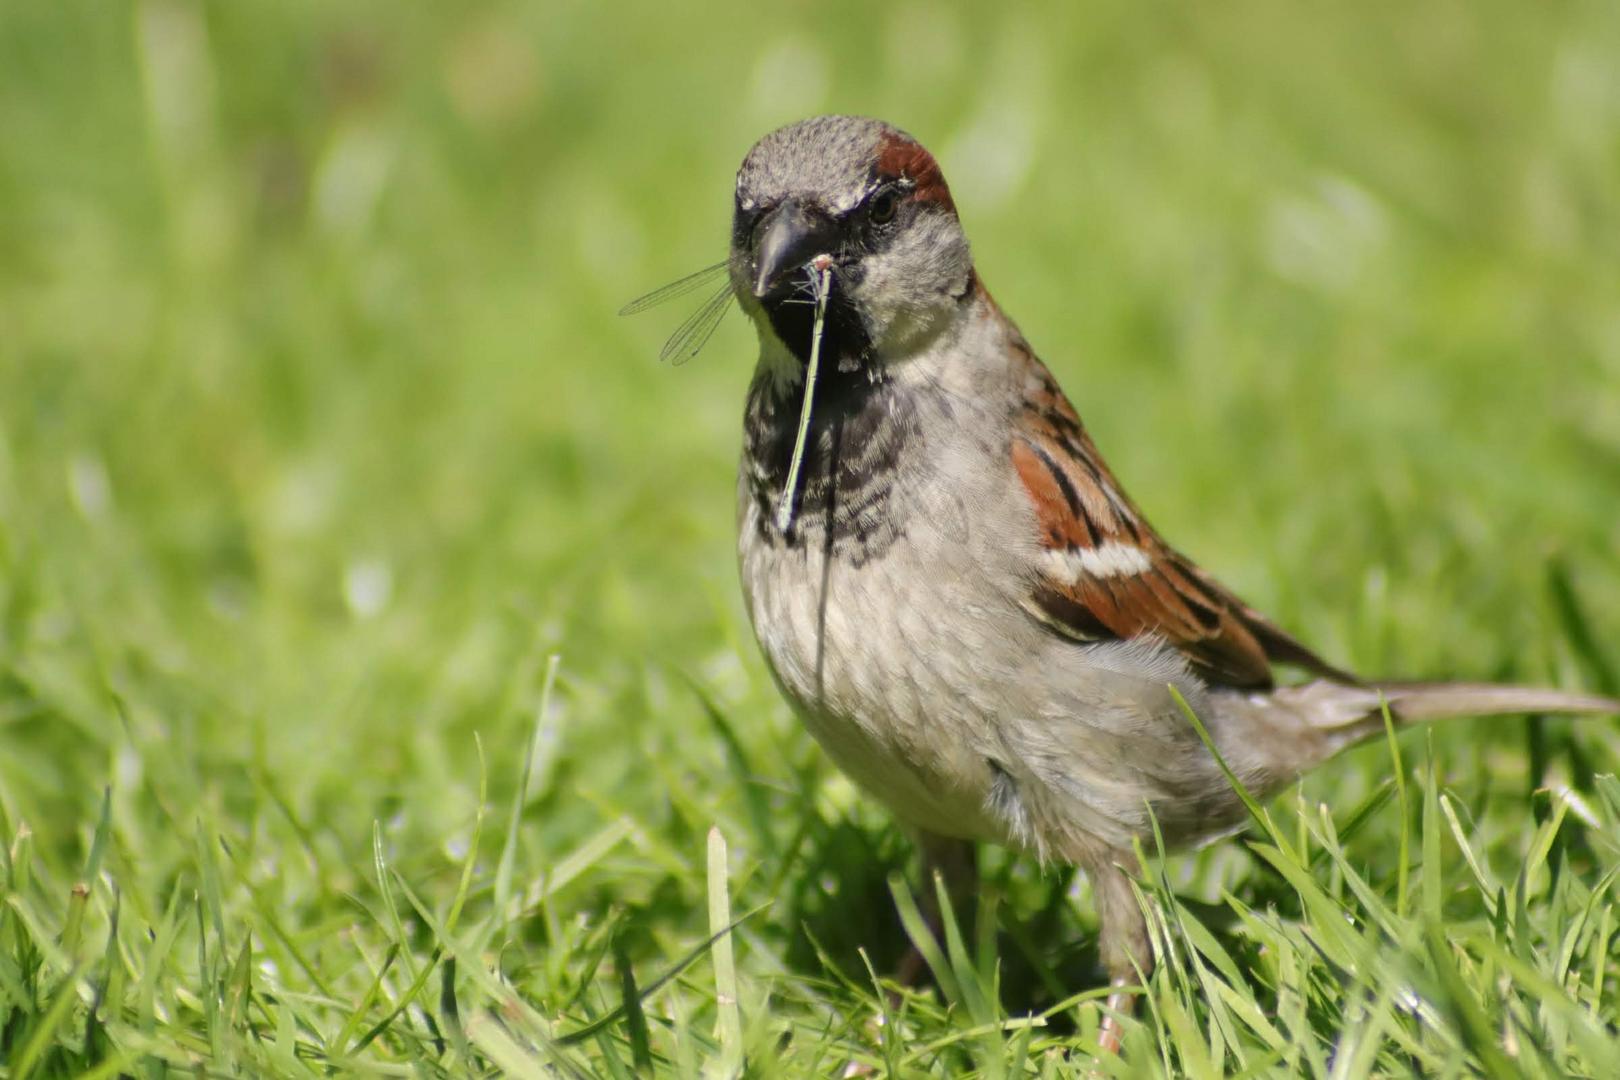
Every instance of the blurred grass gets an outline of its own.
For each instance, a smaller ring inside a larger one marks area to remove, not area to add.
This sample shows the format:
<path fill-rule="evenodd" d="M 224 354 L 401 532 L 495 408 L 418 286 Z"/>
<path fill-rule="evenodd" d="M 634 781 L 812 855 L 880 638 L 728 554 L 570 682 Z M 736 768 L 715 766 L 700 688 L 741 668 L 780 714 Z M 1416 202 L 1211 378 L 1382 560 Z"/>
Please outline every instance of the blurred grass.
<path fill-rule="evenodd" d="M 1115 466 L 1172 539 L 1338 662 L 1385 675 L 1496 677 L 1603 686 L 1620 655 L 1620 8 L 1604 3 L 1170 7 L 729 6 L 192 4 L 16 1 L 0 8 L 0 831 L 0 1069 L 10 1076 L 185 1070 L 578 1073 L 720 1069 L 742 1043 L 755 1070 L 827 1074 L 856 1059 L 899 1073 L 1054 1071 L 1098 1019 L 1064 999 L 1092 988 L 1089 908 L 1066 901 L 1067 878 L 992 855 L 998 922 L 945 945 L 962 1001 L 915 995 L 881 1028 L 866 964 L 883 974 L 905 943 L 887 877 L 908 860 L 904 839 L 825 765 L 780 704 L 753 650 L 733 584 L 731 479 L 752 334 L 734 319 L 693 364 L 664 370 L 652 358 L 678 311 L 621 323 L 618 304 L 723 253 L 734 165 L 759 133 L 819 110 L 872 112 L 910 129 L 942 157 L 989 284 L 1064 382 Z M 1436 729 L 1430 788 L 1388 803 L 1389 749 L 1360 749 L 1275 811 L 1293 846 L 1254 841 L 1318 875 L 1328 898 L 1303 894 L 1272 856 L 1227 844 L 1144 879 L 1174 953 L 1128 1046 L 1133 1064 L 1172 1073 L 1568 1072 L 1600 1075 L 1613 1045 L 1615 802 L 1612 724 Z M 717 1036 L 709 904 L 729 891 L 741 1017 Z M 1056 1008 L 1047 1027 L 1000 1029 L 985 1019 Z M 732 880 L 716 884 L 705 836 L 718 823 Z M 1440 907 L 1403 903 L 1409 868 Z M 640 1008 L 635 995 L 695 957 Z"/>

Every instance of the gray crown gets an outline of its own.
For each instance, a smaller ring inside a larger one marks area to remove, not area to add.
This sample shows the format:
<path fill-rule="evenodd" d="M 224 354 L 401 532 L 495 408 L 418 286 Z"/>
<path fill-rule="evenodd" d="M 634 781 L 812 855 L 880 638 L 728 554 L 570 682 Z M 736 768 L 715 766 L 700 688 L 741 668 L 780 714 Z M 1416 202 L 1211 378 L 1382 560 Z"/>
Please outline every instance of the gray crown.
<path fill-rule="evenodd" d="M 872 169 L 878 157 L 879 146 L 886 136 L 899 136 L 911 142 L 910 136 L 879 120 L 864 117 L 833 115 L 810 118 L 778 129 L 761 138 L 747 153 L 737 175 L 737 197 L 745 208 L 773 204 L 791 193 L 799 197 L 811 196 L 833 213 L 841 213 L 855 206 L 873 185 Z"/>

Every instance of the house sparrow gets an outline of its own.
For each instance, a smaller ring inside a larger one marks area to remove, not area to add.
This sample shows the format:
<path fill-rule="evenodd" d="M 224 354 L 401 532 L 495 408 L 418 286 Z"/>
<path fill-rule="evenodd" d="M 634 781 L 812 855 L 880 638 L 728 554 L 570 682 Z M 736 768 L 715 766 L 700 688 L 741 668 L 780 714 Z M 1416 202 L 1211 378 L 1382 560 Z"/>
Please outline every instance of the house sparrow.
<path fill-rule="evenodd" d="M 1152 843 L 1150 808 L 1168 845 L 1198 845 L 1242 826 L 1245 807 L 1178 703 L 1176 693 L 1201 720 L 1230 770 L 1255 796 L 1269 796 L 1342 749 L 1382 730 L 1382 700 L 1401 723 L 1496 712 L 1620 712 L 1616 700 L 1553 690 L 1471 684 L 1368 683 L 1329 665 L 1158 537 L 1111 473 L 1058 384 L 978 278 L 952 196 L 933 156 L 904 132 L 874 119 L 825 115 L 776 130 L 751 148 L 737 173 L 729 287 L 757 328 L 761 352 L 747 398 L 737 517 L 742 583 L 754 631 L 781 690 L 832 760 L 915 831 L 934 861 L 973 864 L 963 842 L 993 841 L 1081 867 L 1090 878 L 1099 919 L 1101 960 L 1114 987 L 1130 985 L 1153 964 L 1145 921 L 1126 876 L 1134 840 Z M 798 431 L 815 315 L 811 288 L 820 269 L 829 283 L 801 479 L 787 492 L 792 515 L 778 515 Z M 1118 1049 L 1117 1020 L 1132 999 L 1116 990 L 1104 1023 L 1103 1044 Z M 1302 669 L 1310 681 L 1279 687 L 1275 666 Z"/>

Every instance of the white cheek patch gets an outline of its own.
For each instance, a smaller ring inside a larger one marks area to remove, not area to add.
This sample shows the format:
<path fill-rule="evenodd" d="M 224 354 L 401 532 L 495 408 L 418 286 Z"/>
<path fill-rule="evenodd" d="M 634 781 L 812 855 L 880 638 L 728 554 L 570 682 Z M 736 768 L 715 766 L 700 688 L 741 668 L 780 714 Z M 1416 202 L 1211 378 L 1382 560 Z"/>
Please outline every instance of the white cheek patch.
<path fill-rule="evenodd" d="M 1041 552 L 1040 561 L 1047 575 L 1064 585 L 1075 585 L 1084 577 L 1102 579 L 1140 575 L 1152 569 L 1152 562 L 1148 555 L 1135 546 L 1117 541 L 1108 541 L 1095 548 L 1048 549 Z"/>

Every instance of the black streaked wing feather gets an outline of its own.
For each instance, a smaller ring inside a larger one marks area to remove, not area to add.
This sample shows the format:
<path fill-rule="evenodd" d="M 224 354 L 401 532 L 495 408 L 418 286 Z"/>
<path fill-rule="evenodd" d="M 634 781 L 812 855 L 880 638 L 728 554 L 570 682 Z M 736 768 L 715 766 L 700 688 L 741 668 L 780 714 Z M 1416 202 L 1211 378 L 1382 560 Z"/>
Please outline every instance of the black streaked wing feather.
<path fill-rule="evenodd" d="M 1043 550 L 1079 560 L 1111 550 L 1115 566 L 1054 578 L 1045 564 L 1032 570 L 1031 612 L 1046 625 L 1083 640 L 1130 639 L 1150 634 L 1179 650 L 1197 672 L 1216 684 L 1241 688 L 1270 687 L 1274 661 L 1297 666 L 1329 678 L 1354 684 L 1354 677 L 1333 667 L 1249 607 L 1161 540 L 1122 492 L 1056 381 L 1020 340 L 1016 348 L 1028 374 L 1025 406 L 1017 416 L 1011 450 L 1012 464 L 1031 502 Z"/>

